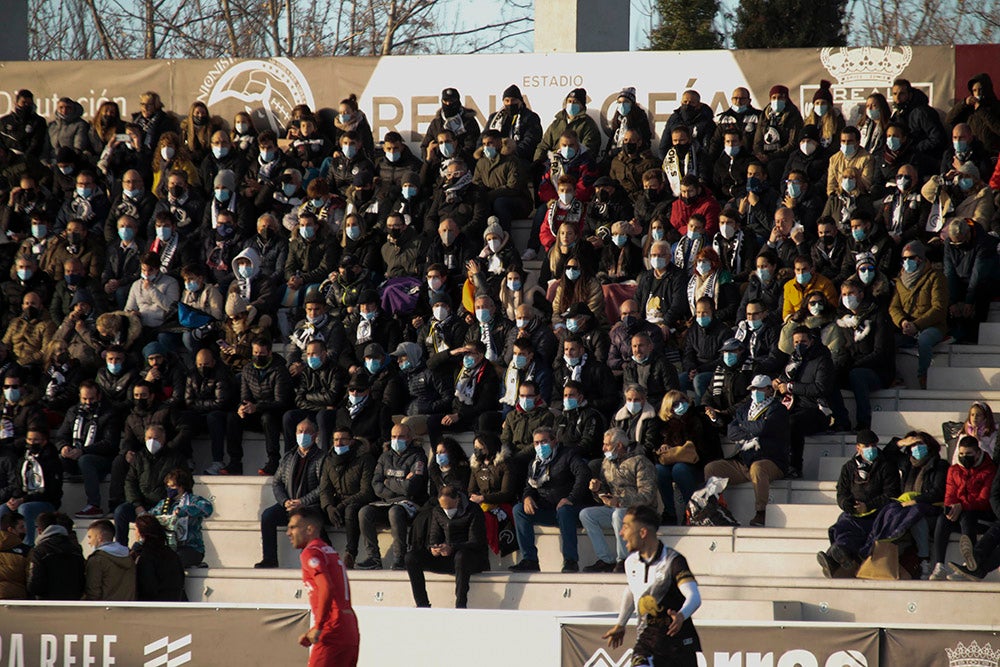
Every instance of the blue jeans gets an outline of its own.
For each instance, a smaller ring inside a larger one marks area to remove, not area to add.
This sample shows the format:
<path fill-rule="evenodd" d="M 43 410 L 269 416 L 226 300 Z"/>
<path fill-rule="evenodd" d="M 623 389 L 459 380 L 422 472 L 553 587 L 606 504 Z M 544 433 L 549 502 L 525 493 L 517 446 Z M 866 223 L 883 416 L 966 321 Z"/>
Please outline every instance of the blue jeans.
<path fill-rule="evenodd" d="M 685 463 L 676 463 L 669 465 L 655 464 L 658 487 L 666 514 L 675 518 L 675 510 L 673 485 L 676 484 L 681 493 L 685 506 L 702 482 L 702 473 L 696 466 Z"/>
<path fill-rule="evenodd" d="M 580 511 L 579 518 L 592 544 L 596 557 L 606 563 L 612 563 L 616 561 L 624 561 L 628 554 L 625 543 L 620 534 L 627 508 L 613 508 L 605 506 L 591 506 Z M 609 528 L 613 529 L 616 538 L 616 558 L 612 555 L 605 539 L 604 531 Z"/>
<path fill-rule="evenodd" d="M 101 507 L 100 483 L 112 470 L 113 458 L 105 456 L 92 454 L 85 454 L 77 461 L 83 480 L 87 503 L 96 507 Z"/>
<path fill-rule="evenodd" d="M 854 393 L 856 405 L 856 414 L 855 425 L 857 430 L 869 429 L 871 425 L 871 408 L 870 395 L 872 391 L 883 389 L 883 384 L 874 370 L 867 368 L 852 368 L 848 377 L 850 389 Z"/>
<path fill-rule="evenodd" d="M 565 560 L 578 561 L 577 528 L 577 521 L 580 509 L 573 505 L 567 505 L 557 509 L 548 506 L 543 507 L 536 503 L 536 510 L 534 514 L 530 515 L 526 513 L 522 502 L 515 505 L 513 511 L 517 539 L 522 560 L 538 560 L 538 554 L 535 544 L 534 525 L 558 526 L 560 530 L 562 555 Z"/>
<path fill-rule="evenodd" d="M 945 332 L 935 327 L 930 327 L 919 332 L 916 337 L 908 336 L 897 333 L 896 340 L 898 348 L 918 347 L 918 377 L 925 377 L 927 373 L 932 360 L 933 348 L 945 338 Z"/>
<path fill-rule="evenodd" d="M 25 520 L 26 534 L 24 542 L 29 546 L 34 546 L 36 535 L 36 519 L 41 513 L 48 512 L 54 512 L 55 508 L 50 503 L 43 501 L 33 501 L 31 502 L 26 502 L 20 505 L 17 512 L 23 516 Z M 0 517 L 13 512 L 6 504 L 0 505 Z"/>
<path fill-rule="evenodd" d="M 689 378 L 688 373 L 682 371 L 678 376 L 680 388 L 684 392 L 693 391 L 694 395 L 693 402 L 696 405 L 700 405 L 702 398 L 708 389 L 714 376 L 714 372 L 706 372 L 696 373 L 693 379 Z"/>

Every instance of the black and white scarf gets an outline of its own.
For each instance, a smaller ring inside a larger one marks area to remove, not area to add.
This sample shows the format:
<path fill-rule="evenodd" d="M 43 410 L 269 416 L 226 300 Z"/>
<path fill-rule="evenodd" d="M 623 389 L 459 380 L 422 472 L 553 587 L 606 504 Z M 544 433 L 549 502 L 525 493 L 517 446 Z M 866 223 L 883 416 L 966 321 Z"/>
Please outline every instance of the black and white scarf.
<path fill-rule="evenodd" d="M 716 251 L 721 259 L 723 264 L 734 274 L 740 273 L 743 268 L 743 263 L 742 252 L 744 241 L 744 232 L 740 229 L 732 239 L 726 239 L 720 235 L 716 235 L 712 242 L 712 246 Z"/>
<path fill-rule="evenodd" d="M 520 112 L 516 113 L 511 117 L 505 108 L 495 114 L 487 129 L 495 130 L 504 133 L 504 125 L 508 118 L 510 119 L 510 127 L 506 135 L 515 142 L 519 142 L 522 137 L 522 121 L 523 117 Z"/>
<path fill-rule="evenodd" d="M 443 110 L 439 112 L 439 114 L 443 122 L 444 129 L 450 130 L 457 137 L 463 136 L 466 132 L 463 116 L 464 112 L 464 107 L 459 107 L 458 111 L 454 116 L 448 117 Z"/>
<path fill-rule="evenodd" d="M 675 147 L 671 147 L 664 158 L 662 164 L 662 169 L 666 175 L 669 184 L 675 197 L 680 197 L 680 181 L 687 174 L 691 173 L 698 174 L 697 153 L 693 146 L 689 146 L 687 152 L 682 158 Z"/>
<path fill-rule="evenodd" d="M 704 296 L 708 296 L 712 298 L 718 308 L 718 300 L 716 290 L 719 271 L 713 271 L 708 276 L 703 278 L 696 273 L 690 277 L 687 287 L 687 297 L 691 313 L 695 312 L 695 305 L 698 299 Z"/>
<path fill-rule="evenodd" d="M 464 189 L 472 183 L 472 175 L 471 171 L 466 171 L 456 182 L 445 188 L 445 199 L 447 203 L 452 204 L 460 200 L 463 194 Z"/>
<path fill-rule="evenodd" d="M 44 476 L 42 467 L 37 458 L 37 453 L 33 453 L 29 451 L 25 453 L 25 459 L 21 469 L 22 487 L 26 495 L 44 494 L 46 489 Z"/>
<path fill-rule="evenodd" d="M 691 271 L 696 257 L 703 245 L 702 237 L 692 239 L 686 236 L 677 243 L 674 253 L 674 264 L 680 268 Z"/>

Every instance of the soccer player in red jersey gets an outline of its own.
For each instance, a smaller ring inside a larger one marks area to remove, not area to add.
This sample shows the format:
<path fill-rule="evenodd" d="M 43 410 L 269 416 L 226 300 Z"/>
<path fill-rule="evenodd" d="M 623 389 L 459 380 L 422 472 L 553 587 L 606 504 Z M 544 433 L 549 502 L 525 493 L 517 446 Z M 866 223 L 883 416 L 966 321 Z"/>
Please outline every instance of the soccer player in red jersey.
<path fill-rule="evenodd" d="M 336 551 L 319 538 L 323 523 L 323 515 L 315 508 L 297 508 L 291 512 L 286 533 L 294 547 L 302 550 L 300 558 L 304 585 L 308 592 L 314 623 L 310 630 L 299 638 L 300 645 L 311 648 L 308 667 L 356 667 L 359 653 L 359 633 L 357 619 L 351 605 L 347 571 Z"/>

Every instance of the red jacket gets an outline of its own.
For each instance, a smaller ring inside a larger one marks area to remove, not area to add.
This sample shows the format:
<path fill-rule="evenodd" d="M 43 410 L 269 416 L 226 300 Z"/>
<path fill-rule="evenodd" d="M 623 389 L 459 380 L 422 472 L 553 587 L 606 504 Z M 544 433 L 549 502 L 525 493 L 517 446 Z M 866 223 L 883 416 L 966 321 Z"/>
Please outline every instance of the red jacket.
<path fill-rule="evenodd" d="M 580 199 L 576 199 L 569 208 L 563 208 L 556 202 L 550 202 L 539 232 L 539 240 L 542 246 L 547 253 L 556 242 L 559 227 L 567 220 L 575 224 L 578 234 L 582 234 L 583 227 L 586 215 L 587 204 Z"/>
<path fill-rule="evenodd" d="M 951 465 L 948 469 L 944 504 L 947 506 L 960 503 L 964 511 L 991 511 L 989 496 L 991 487 L 997 468 L 988 455 L 984 455 L 981 463 L 974 468 L 968 469 L 960 465 Z"/>
<path fill-rule="evenodd" d="M 692 214 L 698 213 L 706 218 L 706 238 L 713 238 L 719 228 L 718 220 L 721 208 L 717 200 L 708 191 L 704 191 L 692 204 L 687 204 L 680 198 L 676 199 L 672 205 L 670 222 L 680 235 L 684 235 L 687 230 L 687 224 Z"/>
<path fill-rule="evenodd" d="M 995 169 L 989 182 L 989 187 L 995 191 L 1000 190 L 1000 160 Z"/>
<path fill-rule="evenodd" d="M 596 165 L 586 152 L 568 164 L 565 169 L 566 173 L 575 179 L 575 197 L 584 202 L 590 202 L 594 195 L 594 183 L 599 176 L 599 172 Z M 545 174 L 539 186 L 538 194 L 540 202 L 547 203 L 557 198 L 558 194 L 554 181 L 551 167 Z"/>

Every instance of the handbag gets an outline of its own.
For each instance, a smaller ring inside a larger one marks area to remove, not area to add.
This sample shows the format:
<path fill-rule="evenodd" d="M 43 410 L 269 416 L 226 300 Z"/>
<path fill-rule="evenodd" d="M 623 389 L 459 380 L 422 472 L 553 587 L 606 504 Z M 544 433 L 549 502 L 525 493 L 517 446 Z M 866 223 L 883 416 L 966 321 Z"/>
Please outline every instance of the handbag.
<path fill-rule="evenodd" d="M 890 540 L 877 540 L 870 556 L 862 563 L 857 572 L 856 577 L 860 579 L 877 580 L 890 580 L 911 579 L 910 572 L 900 566 L 900 553 L 898 545 Z"/>
<path fill-rule="evenodd" d="M 667 451 L 658 455 L 658 463 L 661 465 L 671 465 L 677 463 L 696 464 L 699 460 L 699 458 L 695 444 L 691 441 L 687 441 L 682 445 L 669 448 Z"/>

